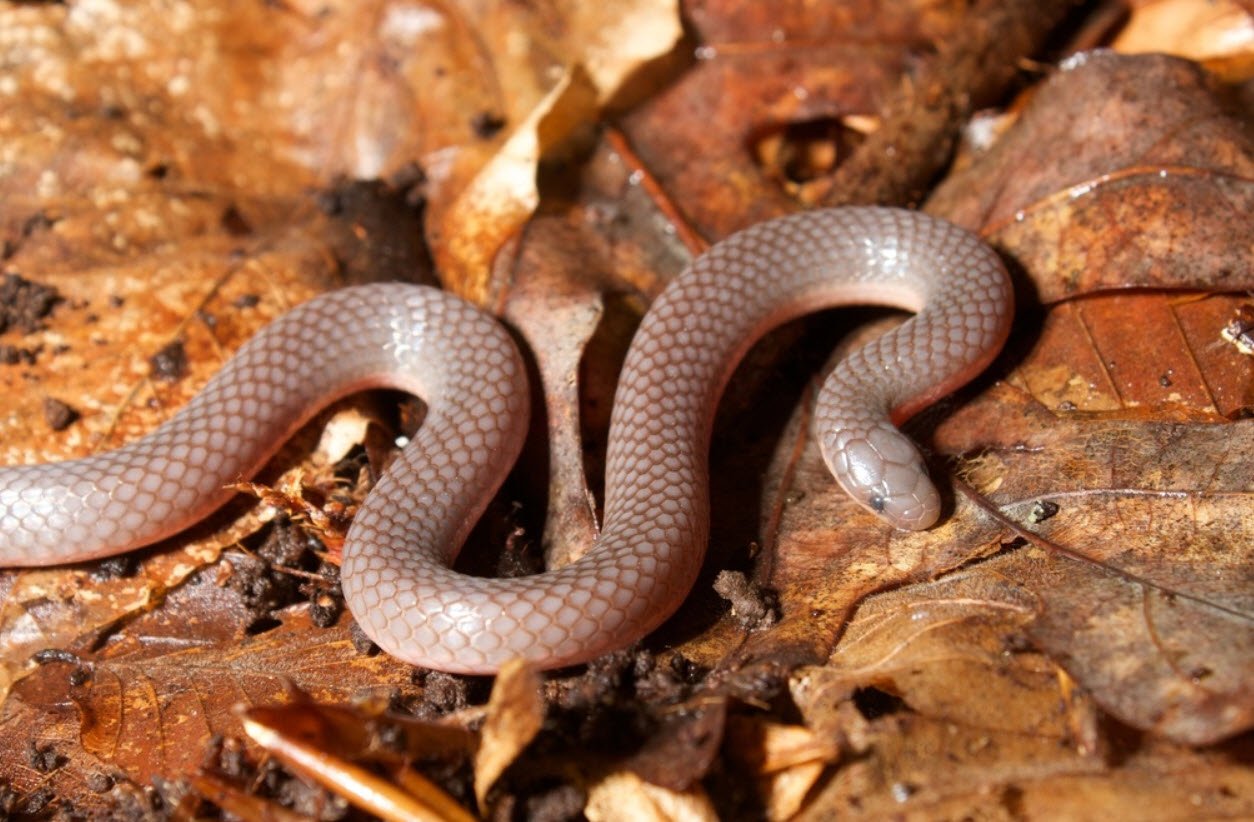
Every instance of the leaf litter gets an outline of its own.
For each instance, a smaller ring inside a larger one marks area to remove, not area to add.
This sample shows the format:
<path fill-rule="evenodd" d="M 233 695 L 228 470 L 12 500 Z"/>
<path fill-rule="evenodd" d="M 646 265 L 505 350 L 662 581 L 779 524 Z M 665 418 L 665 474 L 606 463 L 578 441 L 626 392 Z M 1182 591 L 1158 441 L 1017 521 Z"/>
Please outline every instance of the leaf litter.
<path fill-rule="evenodd" d="M 640 648 L 537 681 L 525 671 L 486 681 L 413 671 L 370 649 L 334 604 L 334 566 L 314 539 L 241 503 L 135 563 L 0 574 L 3 693 L 0 809 L 21 816 L 49 811 L 192 814 L 207 801 L 239 815 L 343 817 L 363 784 L 455 814 L 608 818 L 885 816 L 928 818 L 976 812 L 1079 818 L 1151 807 L 1160 818 L 1250 813 L 1250 618 L 1248 423 L 1254 368 L 1222 335 L 1248 297 L 1250 147 L 1229 87 L 1181 59 L 1097 54 L 1041 81 L 1001 121 L 991 149 L 970 143 L 927 207 L 982 233 L 1016 265 L 1023 304 L 1014 340 L 988 377 L 913 423 L 953 488 L 949 521 L 926 535 L 890 534 L 837 495 L 807 432 L 808 387 L 836 333 L 817 322 L 786 329 L 761 345 L 735 379 L 716 428 L 714 537 L 708 574 L 678 616 Z M 889 21 L 868 5 L 819 22 L 790 10 L 765 42 L 761 20 L 706 4 L 686 9 L 699 59 L 685 68 L 670 59 L 679 21 L 671 4 L 640 2 L 621 12 L 379 3 L 341 10 L 190 4 L 180 15 L 109 3 L 5 8 L 0 46 L 10 65 L 0 228 L 5 273 L 66 297 L 53 313 L 4 335 L 6 375 L 4 458 L 11 463 L 62 458 L 114 446 L 156 425 L 265 321 L 318 291 L 363 278 L 432 278 L 509 318 L 537 358 L 550 451 L 531 450 L 472 542 L 541 549 L 553 563 L 578 555 L 595 531 L 600 456 L 616 364 L 647 301 L 707 241 L 831 191 L 848 151 L 889 140 L 913 93 L 899 81 L 915 58 L 898 44 L 957 37 L 967 21 L 934 7 Z M 284 450 L 265 482 L 297 514 L 362 492 L 385 461 L 389 442 L 422 414 L 391 415 L 377 398 L 365 402 L 365 446 L 309 472 L 311 445 Z M 323 790 L 289 777 L 247 739 L 254 730 L 324 766 Z M 147 358 L 177 343 L 188 372 L 158 381 Z M 50 396 L 82 414 L 52 435 L 39 421 Z M 756 601 L 781 619 L 744 621 Z"/>

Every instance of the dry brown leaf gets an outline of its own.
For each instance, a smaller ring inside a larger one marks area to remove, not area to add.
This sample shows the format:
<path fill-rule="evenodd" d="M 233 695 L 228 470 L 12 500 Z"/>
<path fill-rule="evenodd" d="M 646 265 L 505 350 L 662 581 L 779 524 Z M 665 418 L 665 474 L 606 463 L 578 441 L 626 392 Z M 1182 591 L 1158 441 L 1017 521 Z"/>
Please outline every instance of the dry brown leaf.
<path fill-rule="evenodd" d="M 478 735 L 448 721 L 423 721 L 387 712 L 383 701 L 350 709 L 301 702 L 275 707 L 254 707 L 243 711 L 244 728 L 251 738 L 296 772 L 307 776 L 335 795 L 387 819 L 467 819 L 474 818 L 442 788 L 413 768 L 412 763 L 439 764 L 452 773 L 468 762 L 478 744 Z M 200 774 L 194 781 L 201 796 L 221 805 L 213 792 L 226 792 L 231 803 L 246 802 L 237 785 L 247 784 L 236 773 L 234 784 Z"/>
<path fill-rule="evenodd" d="M 283 737 L 302 740 L 320 749 L 345 759 L 386 762 L 395 765 L 422 759 L 456 762 L 468 758 L 477 748 L 479 735 L 450 720 L 429 721 L 396 714 L 386 700 L 357 699 L 352 708 L 307 702 L 251 707 L 244 710 L 244 717 Z"/>
<path fill-rule="evenodd" d="M 567 73 L 483 166 L 459 190 L 447 206 L 437 201 L 432 204 L 433 251 L 441 272 L 450 288 L 471 301 L 485 304 L 493 295 L 489 293 L 492 264 L 503 244 L 520 230 L 540 201 L 536 177 L 540 159 L 566 141 L 577 128 L 595 118 L 596 91 L 581 69 Z"/>
<path fill-rule="evenodd" d="M 1248 302 L 1243 295 L 1198 292 L 1173 295 L 1158 293 L 1124 293 L 1102 294 L 1060 304 L 1044 315 L 1032 353 L 1007 380 L 1046 408 L 1061 414 L 1074 412 L 1135 419 L 1164 418 L 1216 423 L 1239 419 L 1254 403 L 1254 369 L 1239 348 L 1225 341 L 1223 331 Z"/>
<path fill-rule="evenodd" d="M 527 342 L 535 357 L 545 428 L 549 474 L 549 491 L 543 538 L 547 562 L 554 568 L 574 559 L 594 543 L 599 532 L 596 510 L 585 468 L 585 434 L 588 416 L 580 394 L 589 391 L 578 368 L 586 349 L 603 318 L 602 294 L 595 284 L 580 278 L 598 259 L 597 250 L 588 248 L 579 229 L 564 230 L 565 224 L 541 219 L 531 226 L 529 248 L 557 248 L 572 251 L 530 256 L 519 261 L 503 313 Z M 612 389 L 596 393 L 592 396 L 612 396 Z"/>
<path fill-rule="evenodd" d="M 540 729 L 544 716 L 544 704 L 540 696 L 540 680 L 535 668 L 520 659 L 508 664 L 498 673 L 486 711 L 480 746 L 475 757 L 475 794 L 481 810 L 486 811 L 486 798 L 488 792 L 500 776 L 530 743 Z"/>
<path fill-rule="evenodd" d="M 1243 817 L 1250 813 L 1254 778 L 1237 750 L 1195 751 L 1146 740 L 1118 738 L 1113 764 L 1099 757 L 1081 755 L 1054 739 L 995 734 L 986 729 L 892 710 L 870 720 L 864 738 L 867 748 L 863 755 L 834 772 L 795 819 L 879 819 L 930 820 L 940 818 L 991 818 L 1102 819 L 1129 816 L 1158 820 Z"/>
<path fill-rule="evenodd" d="M 1029 636 L 1052 654 L 1108 710 L 1133 725 L 1193 744 L 1212 742 L 1254 725 L 1254 695 L 1249 688 L 1254 657 L 1254 602 L 1250 594 L 1254 571 L 1250 493 L 1254 480 L 1250 462 L 1235 456 L 1254 450 L 1254 428 L 1247 424 L 1221 425 L 1115 422 L 1042 425 L 1040 410 L 1020 405 L 1021 428 L 1012 421 L 1016 404 L 1003 401 L 1007 425 L 999 444 L 991 445 L 978 467 L 986 489 L 1004 514 L 1047 541 L 1038 544 L 1045 554 L 1026 550 L 988 564 L 989 573 L 1025 587 L 1036 601 L 1037 619 L 1026 628 Z M 1034 418 L 1037 431 L 1031 439 L 1046 446 L 1035 452 L 1021 434 Z M 1048 556 L 1066 550 L 1068 558 Z"/>
<path fill-rule="evenodd" d="M 340 703 L 374 692 L 388 691 L 416 697 L 421 691 L 411 684 L 410 669 L 383 656 L 364 657 L 355 650 L 346 627 L 315 631 L 302 613 L 293 614 L 279 627 L 241 642 L 242 624 L 221 632 L 236 638 L 216 644 L 201 623 L 224 614 L 247 612 L 237 604 L 214 603 L 191 588 L 172 595 L 167 606 L 129 627 L 130 640 L 122 639 L 94 659 L 46 663 L 15 686 L 0 716 L 0 730 L 6 738 L 80 740 L 57 748 L 69 761 L 54 774 L 60 790 L 74 794 L 88 774 L 101 769 L 133 784 L 145 785 L 155 776 L 190 773 L 199 766 L 212 735 L 240 736 L 239 720 L 233 709 L 237 703 L 279 705 L 298 696 L 322 702 Z M 3 745 L 1 768 L 16 790 L 29 790 L 37 776 L 12 767 L 21 749 Z"/>
<path fill-rule="evenodd" d="M 238 530 L 234 527 L 202 540 L 195 540 L 177 551 L 163 552 L 144 565 L 138 575 L 118 576 L 58 568 L 5 575 L 4 594 L 0 608 L 0 645 L 5 651 L 0 657 L 0 696 L 6 695 L 14 683 L 33 669 L 32 659 L 38 652 L 53 648 L 74 652 L 89 650 L 102 638 L 126 621 L 131 620 L 162 604 L 166 593 L 180 585 L 203 566 L 216 560 L 224 548 L 249 531 L 255 524 L 245 521 Z"/>
<path fill-rule="evenodd" d="M 646 306 L 636 292 L 653 293 L 684 264 L 688 254 L 669 236 L 621 157 L 604 147 L 589 159 L 582 193 L 587 205 L 569 215 L 542 215 L 532 220 L 511 267 L 508 290 L 502 294 L 503 316 L 521 334 L 535 358 L 538 380 L 533 393 L 535 403 L 544 402 L 532 417 L 546 424 L 545 436 L 524 455 L 522 464 L 532 471 L 548 470 L 547 512 L 542 526 L 546 560 L 552 568 L 573 560 L 594 544 L 597 532 L 596 501 L 588 494 L 601 492 L 602 459 L 618 369 L 632 332 Z"/>
<path fill-rule="evenodd" d="M 981 438 L 982 457 L 970 467 L 971 481 L 1008 517 L 1051 541 L 1054 555 L 1023 550 L 978 566 L 999 581 L 994 614 L 1013 603 L 1019 630 L 1053 656 L 1103 707 L 1130 724 L 1189 743 L 1204 744 L 1232 736 L 1254 724 L 1254 697 L 1247 685 L 1254 677 L 1254 604 L 1248 596 L 1254 575 L 1254 518 L 1249 517 L 1249 490 L 1254 484 L 1249 461 L 1223 457 L 1254 450 L 1250 425 L 1156 424 L 1137 422 L 1051 421 L 1045 411 L 1006 389 L 990 397 L 1002 421 L 997 439 Z M 831 617 L 889 578 L 918 579 L 977 557 L 961 555 L 962 546 L 997 546 L 1007 540 L 1001 527 L 959 495 L 954 520 L 924 535 L 872 535 L 875 526 L 857 527 L 857 515 L 833 492 L 812 492 L 785 512 L 781 527 L 790 542 L 776 562 L 773 579 L 783 595 L 785 618 L 779 629 L 754 638 L 753 653 L 786 653 L 800 637 L 811 647 L 841 622 Z M 821 476 L 824 468 L 814 454 L 795 467 L 796 485 Z M 821 525 L 844 513 L 850 519 L 835 538 Z M 888 630 L 882 641 L 891 649 L 910 638 Z M 951 671 L 937 676 L 962 691 L 961 678 Z M 962 659 L 964 637 L 960 631 L 950 652 Z M 853 636 L 847 631 L 836 649 L 838 660 Z M 966 602 L 969 617 L 979 623 L 976 602 Z M 1024 697 L 989 704 L 1024 706 Z"/>
<path fill-rule="evenodd" d="M 1104 289 L 1154 288 L 1230 292 L 1250 289 L 1248 216 L 1254 208 L 1254 152 L 1250 136 L 1215 81 L 1191 63 L 1161 55 L 1125 56 L 1101 52 L 1082 55 L 1041 85 L 1018 120 L 985 155 L 945 181 L 929 201 L 929 210 L 984 233 L 992 243 L 1008 252 L 1031 280 L 1034 298 L 1046 304 Z"/>
<path fill-rule="evenodd" d="M 845 148 L 859 138 L 840 122 L 846 116 L 874 114 L 901 70 L 902 53 L 895 49 L 849 47 L 849 42 L 905 42 L 945 37 L 957 19 L 925 1 L 900 8 L 895 15 L 877 15 L 870 4 L 851 4 L 817 17 L 802 4 L 696 4 L 689 12 L 705 36 L 694 66 L 623 119 L 625 130 L 643 168 L 660 186 L 694 234 L 712 241 L 735 230 L 797 208 L 796 202 L 782 191 L 776 181 L 791 179 L 787 162 L 760 168 L 754 158 L 781 156 L 770 149 L 782 133 L 793 146 L 821 133 L 823 141 Z M 808 44 L 803 50 L 790 47 L 800 40 Z"/>
<path fill-rule="evenodd" d="M 1125 736 L 1104 725 L 1092 702 L 1052 662 L 1025 642 L 1024 627 L 1030 625 L 1037 602 L 1031 592 L 985 570 L 986 564 L 926 586 L 914 586 L 868 599 L 860 608 L 830 665 L 797 672 L 792 690 L 810 726 L 844 740 L 859 756 L 822 788 L 801 818 L 820 818 L 838 811 L 853 818 L 877 818 L 888 812 L 906 818 L 932 818 L 957 812 L 998 815 L 1013 807 L 1020 815 L 1095 818 L 1119 813 L 1130 802 L 1154 818 L 1189 818 L 1189 806 L 1220 816 L 1248 806 L 1248 775 L 1230 753 L 1195 754 L 1185 749 Z M 1143 796 L 1154 796 L 1153 805 L 1140 805 Z"/>
<path fill-rule="evenodd" d="M 601 107 L 616 96 L 633 73 L 669 52 L 681 34 L 674 0 L 634 0 L 630 2 L 589 6 L 575 2 L 556 4 L 551 20 L 521 6 L 483 6 L 475 20 L 492 61 L 490 71 L 503 90 L 522 83 L 522 93 L 504 97 L 500 104 L 513 110 L 503 118 L 504 136 L 485 150 L 462 151 L 451 163 L 443 161 L 433 184 L 429 206 L 428 230 L 433 254 L 446 286 L 480 305 L 494 303 L 501 285 L 493 283 L 493 262 L 506 241 L 519 232 L 540 201 L 537 176 L 541 160 L 569 147 L 569 141 L 596 121 Z M 530 38 L 519 38 L 519 30 L 532 34 Z"/>
<path fill-rule="evenodd" d="M 864 689 L 873 689 L 900 699 L 919 715 L 1014 738 L 1047 739 L 1081 753 L 1096 754 L 1096 711 L 1088 698 L 1064 699 L 1058 666 L 1023 642 L 1023 632 L 1036 616 L 1039 605 L 1031 590 L 1015 588 L 981 573 L 966 571 L 926 585 L 917 585 L 869 598 L 859 606 L 835 652 L 826 664 L 796 671 L 792 690 L 813 724 L 839 737 L 842 717 L 822 715 L 824 711 Z"/>

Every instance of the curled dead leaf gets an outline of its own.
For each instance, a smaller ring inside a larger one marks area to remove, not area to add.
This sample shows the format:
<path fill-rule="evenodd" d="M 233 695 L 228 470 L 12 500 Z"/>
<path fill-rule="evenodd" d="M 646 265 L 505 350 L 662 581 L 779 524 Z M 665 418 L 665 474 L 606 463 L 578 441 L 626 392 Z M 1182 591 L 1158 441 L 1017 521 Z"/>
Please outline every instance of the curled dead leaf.
<path fill-rule="evenodd" d="M 489 151 L 464 152 L 449 177 L 438 184 L 429 207 L 428 229 L 434 256 L 446 286 L 475 303 L 490 304 L 497 295 L 493 283 L 493 262 L 507 240 L 517 234 L 540 202 L 536 177 L 541 161 L 567 147 L 571 137 L 595 124 L 602 106 L 612 100 L 636 71 L 669 51 L 682 34 L 675 0 L 637 0 L 608 6 L 573 3 L 562 10 L 572 31 L 587 34 L 554 44 L 556 50 L 543 56 L 555 61 L 556 81 L 545 88 L 531 108 L 520 112 L 504 139 Z M 497 70 L 508 73 L 514 67 L 502 64 Z M 508 49 L 499 55 L 508 61 Z"/>
<path fill-rule="evenodd" d="M 469 300 L 483 304 L 491 297 L 489 287 L 494 258 L 507 239 L 517 233 L 539 204 L 536 174 L 541 157 L 569 138 L 575 129 L 594 120 L 596 92 L 584 72 L 573 68 L 514 130 L 491 158 L 470 178 L 445 207 L 433 203 L 429 230 L 433 238 L 432 250 L 447 287 Z"/>
<path fill-rule="evenodd" d="M 541 727 L 544 715 L 544 704 L 541 698 L 539 676 L 532 666 L 521 660 L 517 660 L 504 666 L 497 676 L 487 708 L 479 747 L 475 757 L 475 794 L 481 809 L 485 809 L 485 802 L 488 792 L 500 776 L 527 746 Z"/>

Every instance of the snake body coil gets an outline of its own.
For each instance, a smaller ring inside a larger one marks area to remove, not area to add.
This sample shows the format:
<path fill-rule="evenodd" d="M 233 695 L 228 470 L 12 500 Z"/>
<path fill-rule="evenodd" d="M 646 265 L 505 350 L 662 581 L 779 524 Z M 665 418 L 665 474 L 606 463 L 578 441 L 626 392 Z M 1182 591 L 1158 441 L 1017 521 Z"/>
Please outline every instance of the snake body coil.
<path fill-rule="evenodd" d="M 171 536 L 220 506 L 231 494 L 223 486 L 255 472 L 291 432 L 332 399 L 366 387 L 390 385 L 420 395 L 430 407 L 424 424 L 362 504 L 345 543 L 342 576 L 347 604 L 362 627 L 388 653 L 415 664 L 454 672 L 489 673 L 519 655 L 548 668 L 580 662 L 645 636 L 677 608 L 697 577 L 708 536 L 707 454 L 711 423 L 723 386 L 746 349 L 767 330 L 802 313 L 829 306 L 872 301 L 916 311 L 918 315 L 840 362 L 820 392 L 814 421 L 828 465 L 851 496 L 899 528 L 926 529 L 939 515 L 939 500 L 914 446 L 892 424 L 966 381 L 989 364 L 1008 332 L 1012 306 L 1011 286 L 996 255 L 973 235 L 924 214 L 884 208 L 848 208 L 809 212 L 758 224 L 715 245 L 663 291 L 646 315 L 630 347 L 615 397 L 608 449 L 604 522 L 600 540 L 578 562 L 531 577 L 489 580 L 459 574 L 449 567 L 469 531 L 509 470 L 527 432 L 527 390 L 523 365 L 509 336 L 493 319 L 449 294 L 418 286 L 377 283 L 322 295 L 286 314 L 249 341 L 186 407 L 148 436 L 115 451 L 61 463 L 0 468 L 0 566 L 47 565 L 115 554 Z"/>

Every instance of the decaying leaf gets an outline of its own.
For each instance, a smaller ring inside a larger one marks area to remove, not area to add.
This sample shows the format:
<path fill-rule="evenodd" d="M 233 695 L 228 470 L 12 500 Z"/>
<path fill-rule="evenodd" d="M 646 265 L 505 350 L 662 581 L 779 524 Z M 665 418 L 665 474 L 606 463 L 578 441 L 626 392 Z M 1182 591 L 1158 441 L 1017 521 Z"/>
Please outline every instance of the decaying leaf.
<path fill-rule="evenodd" d="M 216 560 L 225 547 L 256 525 L 247 521 L 218 534 L 193 542 L 182 549 L 161 554 L 144 564 L 139 574 L 53 570 L 22 573 L 7 582 L 0 610 L 0 646 L 5 649 L 0 661 L 0 694 L 6 694 L 13 684 L 32 669 L 33 655 L 50 648 L 64 649 L 71 653 L 88 650 L 120 625 L 142 615 L 163 603 L 166 593 L 182 584 L 201 567 Z"/>
<path fill-rule="evenodd" d="M 1191 63 L 1159 55 L 1128 57 L 1109 53 L 1083 54 L 1043 84 L 1015 123 L 990 150 L 940 186 L 928 205 L 936 213 L 981 231 L 1008 253 L 1030 278 L 1035 299 L 1047 303 L 1108 289 L 1185 289 L 1224 293 L 1248 289 L 1250 276 L 1242 263 L 1250 252 L 1247 216 L 1254 193 L 1247 181 L 1254 167 L 1251 139 L 1215 81 Z"/>

